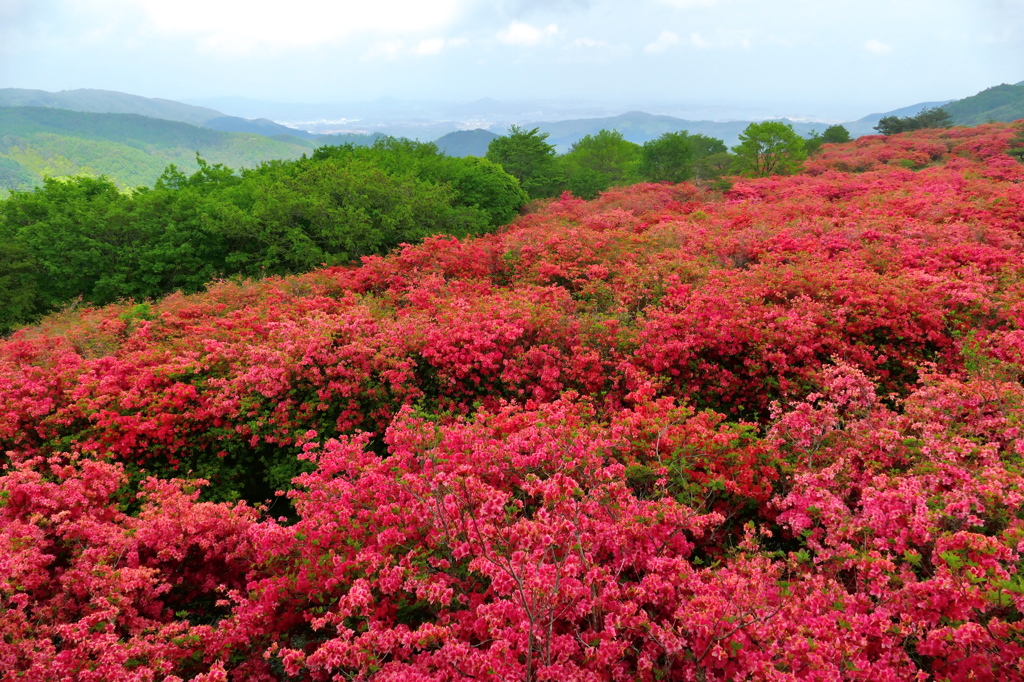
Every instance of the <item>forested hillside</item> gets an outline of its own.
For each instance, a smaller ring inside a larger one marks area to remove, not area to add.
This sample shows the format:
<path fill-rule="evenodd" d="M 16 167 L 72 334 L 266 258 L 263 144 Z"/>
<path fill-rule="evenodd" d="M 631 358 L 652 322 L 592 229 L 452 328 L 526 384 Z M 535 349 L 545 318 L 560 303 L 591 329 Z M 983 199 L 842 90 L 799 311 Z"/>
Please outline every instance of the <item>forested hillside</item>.
<path fill-rule="evenodd" d="M 588 202 L 568 195 L 541 201 L 507 228 L 477 238 L 432 237 L 394 252 L 291 276 L 217 283 L 202 293 L 62 311 L 0 343 L 0 602 L 0 659 L 11 679 L 182 680 L 582 680 L 1021 680 L 1024 655 L 1024 166 L 1010 152 L 1024 147 L 1022 125 L 993 124 L 970 128 L 932 129 L 826 145 L 793 174 L 731 178 L 727 184 L 645 183 L 613 189 Z M 404 158 L 340 148 L 303 163 L 270 165 L 250 174 L 281 186 L 273 201 L 246 173 L 232 181 L 242 226 L 294 219 L 299 226 L 348 209 L 320 200 L 345 191 L 307 192 L 338 175 L 347 156 L 410 188 L 452 160 L 424 154 L 416 176 L 388 174 Z M 184 188 L 220 177 L 212 166 L 197 177 L 169 175 L 163 185 Z"/>
<path fill-rule="evenodd" d="M 528 198 L 515 179 L 487 160 L 450 158 L 440 154 L 434 145 L 388 139 L 369 147 L 323 147 L 297 161 L 276 161 L 237 173 L 228 167 L 199 159 L 200 168 L 190 175 L 170 165 L 153 186 L 123 193 L 110 179 L 83 177 L 47 180 L 39 190 L 16 192 L 0 203 L 0 334 L 37 319 L 43 314 L 75 301 L 99 306 L 129 297 L 140 301 L 177 291 L 197 292 L 214 279 L 232 276 L 255 277 L 303 272 L 325 264 L 346 263 L 365 255 L 382 253 L 433 234 L 464 236 L 486 232 L 511 221 Z"/>
<path fill-rule="evenodd" d="M 222 132 L 176 122 L 130 114 L 100 114 L 39 107 L 0 108 L 0 161 L 18 165 L 19 178 L 31 177 L 31 182 L 11 185 L 0 185 L 0 189 L 23 189 L 41 183 L 44 176 L 105 175 L 122 188 L 153 184 L 171 162 L 188 173 L 198 170 L 196 152 L 212 163 L 220 163 L 235 167 L 251 167 L 272 159 L 291 159 L 310 151 L 311 145 L 272 139 L 257 134 Z"/>
<path fill-rule="evenodd" d="M 437 139 L 435 143 L 446 154 L 459 157 L 474 156 L 482 157 L 486 154 L 489 143 L 500 135 L 483 129 L 475 129 L 473 130 L 460 130 L 449 133 Z"/>
<path fill-rule="evenodd" d="M 975 95 L 943 105 L 955 124 L 972 126 L 993 121 L 1010 122 L 1024 118 L 1024 81 L 1015 85 L 1003 84 L 989 88 Z"/>

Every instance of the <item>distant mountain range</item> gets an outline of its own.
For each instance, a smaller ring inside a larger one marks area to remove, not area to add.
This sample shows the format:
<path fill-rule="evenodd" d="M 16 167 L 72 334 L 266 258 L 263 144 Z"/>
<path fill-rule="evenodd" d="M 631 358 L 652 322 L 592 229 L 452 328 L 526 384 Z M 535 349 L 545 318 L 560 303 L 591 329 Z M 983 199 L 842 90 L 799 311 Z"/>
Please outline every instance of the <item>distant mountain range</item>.
<path fill-rule="evenodd" d="M 85 89 L 56 92 L 9 88 L 0 90 L 0 190 L 34 186 L 46 175 L 104 174 L 126 187 L 152 184 L 170 162 L 188 172 L 196 168 L 195 155 L 235 168 L 255 166 L 266 160 L 294 158 L 325 144 L 370 144 L 384 134 L 436 141 L 440 148 L 452 156 L 484 155 L 491 140 L 507 130 L 507 123 L 483 125 L 471 130 L 453 130 L 466 124 L 428 118 L 439 113 L 472 117 L 486 111 L 507 116 L 518 109 L 490 99 L 459 105 L 431 105 L 408 111 L 396 99 L 373 102 L 373 111 L 392 111 L 393 120 L 372 130 L 325 135 L 260 117 L 250 119 L 227 115 L 213 108 L 110 91 Z M 562 153 L 583 136 L 605 129 L 618 130 L 627 139 L 640 144 L 666 133 L 684 130 L 719 138 L 732 146 L 749 121 L 691 120 L 633 110 L 627 113 L 525 123 L 549 134 L 549 140 Z M 943 106 L 958 125 L 973 125 L 991 120 L 1008 121 L 1024 118 L 1024 82 L 1013 85 L 998 85 L 961 100 L 925 102 L 843 123 L 854 137 L 875 133 L 874 127 L 883 116 L 911 116 L 928 107 Z M 829 123 L 783 120 L 805 137 L 813 130 L 823 131 Z M 594 109 L 565 107 L 560 112 L 596 113 Z M 316 105 L 293 105 L 313 117 Z"/>

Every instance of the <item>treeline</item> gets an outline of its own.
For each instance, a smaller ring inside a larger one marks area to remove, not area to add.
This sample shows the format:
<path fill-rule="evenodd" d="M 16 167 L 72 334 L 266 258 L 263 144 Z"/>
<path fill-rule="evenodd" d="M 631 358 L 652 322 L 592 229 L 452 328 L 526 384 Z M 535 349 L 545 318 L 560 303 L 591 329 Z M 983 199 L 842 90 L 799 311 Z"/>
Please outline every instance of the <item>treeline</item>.
<path fill-rule="evenodd" d="M 921 129 L 949 127 L 953 125 L 953 120 L 949 113 L 941 107 L 924 108 L 914 116 L 899 117 L 894 115 L 881 118 L 874 129 L 884 135 L 892 135 Z"/>
<path fill-rule="evenodd" d="M 547 142 L 548 133 L 511 126 L 508 135 L 490 141 L 486 158 L 500 164 L 519 181 L 531 198 L 553 197 L 566 190 L 583 199 L 591 199 L 609 188 L 641 182 L 678 182 L 692 181 L 722 188 L 729 186 L 724 176 L 731 174 L 762 176 L 795 172 L 807 155 L 816 152 L 823 144 L 847 142 L 851 136 L 842 125 L 829 126 L 822 135 L 813 131 L 809 139 L 801 138 L 788 123 L 769 121 L 750 124 L 740 136 L 740 143 L 730 150 L 721 139 L 683 131 L 669 132 L 641 145 L 627 141 L 619 131 L 602 130 L 579 140 L 564 155 L 557 155 L 554 146 Z"/>
<path fill-rule="evenodd" d="M 301 272 L 326 264 L 342 264 L 435 234 L 462 236 L 485 233 L 511 221 L 528 199 L 516 179 L 488 159 L 446 157 L 432 144 L 385 138 L 368 147 L 344 146 L 324 147 L 299 160 L 270 162 L 238 173 L 225 166 L 199 160 L 199 170 L 190 176 L 170 165 L 154 185 L 125 193 L 107 178 L 78 177 L 48 180 L 38 189 L 13 193 L 0 203 L 0 333 L 5 333 L 75 300 L 98 306 L 122 299 L 146 300 L 174 291 L 197 292 L 214 279 L 234 276 L 255 277 Z"/>
<path fill-rule="evenodd" d="M 604 130 L 580 139 L 566 154 L 558 155 L 545 134 L 513 125 L 507 135 L 492 140 L 485 158 L 445 156 L 435 144 L 387 137 L 365 147 L 352 144 L 322 147 L 295 161 L 271 161 L 241 172 L 197 157 L 198 171 L 190 175 L 170 164 L 154 184 L 126 191 L 105 176 L 47 179 L 40 188 L 15 192 L 0 202 L 0 335 L 73 302 L 100 305 L 126 299 L 141 301 L 176 291 L 197 292 L 217 278 L 280 275 L 306 271 L 324 265 L 342 264 L 435 234 L 465 236 L 484 233 L 511 221 L 530 199 L 554 197 L 566 191 L 587 200 L 612 187 L 642 182 L 692 182 L 726 190 L 731 175 L 761 177 L 795 173 L 824 144 L 850 141 L 849 132 L 839 124 L 803 139 L 786 123 L 771 121 L 750 124 L 730 150 L 722 140 L 684 131 L 666 133 L 642 145 L 625 140 L 621 132 Z M 932 109 L 893 125 L 925 127 L 943 123 Z M 15 174 L 19 169 L 0 165 L 0 173 Z"/>

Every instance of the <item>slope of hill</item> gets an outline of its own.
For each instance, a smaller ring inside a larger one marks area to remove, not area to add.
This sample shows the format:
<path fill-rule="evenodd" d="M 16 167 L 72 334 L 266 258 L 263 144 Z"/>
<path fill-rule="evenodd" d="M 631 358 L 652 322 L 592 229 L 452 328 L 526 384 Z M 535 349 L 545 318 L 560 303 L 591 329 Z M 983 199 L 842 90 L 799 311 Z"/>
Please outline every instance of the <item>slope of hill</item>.
<path fill-rule="evenodd" d="M 212 130 L 184 123 L 128 114 L 90 113 L 43 107 L 0 108 L 0 158 L 19 164 L 21 181 L 0 186 L 0 190 L 24 187 L 25 173 L 31 174 L 33 184 L 40 183 L 43 175 L 56 176 L 77 174 L 106 175 L 123 187 L 152 184 L 168 164 L 176 164 L 186 172 L 196 169 L 196 152 L 211 163 L 223 163 L 233 168 L 252 167 L 266 160 L 295 158 L 309 151 L 308 143 L 281 141 L 250 133 L 234 133 Z"/>
<path fill-rule="evenodd" d="M 220 112 L 209 108 L 190 105 L 167 99 L 143 97 L 120 92 L 92 89 L 81 89 L 53 92 L 27 89 L 3 88 L 0 92 L 0 107 L 30 106 L 35 107 L 46 107 L 93 113 L 115 113 L 136 114 L 149 117 L 202 125 L 208 120 L 225 116 Z"/>
<path fill-rule="evenodd" d="M 946 105 L 950 100 L 923 102 L 882 113 L 873 113 L 854 121 L 843 123 L 853 138 L 854 137 L 879 134 L 874 128 L 882 118 L 892 116 L 902 117 L 907 116 L 914 116 L 923 110 Z"/>
<path fill-rule="evenodd" d="M 490 141 L 498 137 L 496 133 L 482 129 L 462 130 L 449 133 L 434 141 L 441 151 L 451 156 L 462 157 L 471 156 L 484 157 Z"/>
<path fill-rule="evenodd" d="M 942 107 L 949 113 L 956 125 L 972 126 L 992 121 L 1009 122 L 1024 118 L 1024 82 L 1013 85 L 1002 84 L 987 89 L 972 96 L 946 104 Z"/>
<path fill-rule="evenodd" d="M 248 119 L 232 116 L 221 116 L 203 122 L 204 127 L 219 131 L 252 133 L 270 137 L 285 135 L 313 141 L 317 136 L 311 133 L 279 124 L 266 118 Z"/>
<path fill-rule="evenodd" d="M 1024 193 L 1024 166 L 1003 153 L 1017 129 L 997 124 L 895 135 L 827 147 L 824 166 L 804 175 L 738 181 L 728 193 L 705 192 L 689 184 L 644 184 L 612 191 L 591 202 L 565 197 L 545 203 L 504 230 L 479 239 L 435 238 L 388 256 L 296 276 L 218 283 L 202 294 L 63 312 L 0 343 L 0 600 L 0 650 L 14 679 L 178 680 L 640 680 L 1019 680 L 1024 644 L 1024 470 Z M 885 160 L 894 140 L 906 155 L 932 160 L 916 172 Z M 879 163 L 852 173 L 866 151 Z"/>

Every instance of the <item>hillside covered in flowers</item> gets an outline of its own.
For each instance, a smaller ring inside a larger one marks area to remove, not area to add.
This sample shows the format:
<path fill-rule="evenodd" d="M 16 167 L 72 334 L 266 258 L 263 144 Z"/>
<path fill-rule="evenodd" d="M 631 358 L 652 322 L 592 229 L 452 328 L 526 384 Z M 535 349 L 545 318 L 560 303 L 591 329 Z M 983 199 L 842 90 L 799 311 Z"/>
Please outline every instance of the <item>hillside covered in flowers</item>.
<path fill-rule="evenodd" d="M 206 293 L 60 313 L 0 343 L 0 677 L 5 680 L 559 680 L 1022 680 L 1024 667 L 1024 166 L 1006 153 L 1021 123 L 921 131 L 825 146 L 796 176 L 738 180 L 725 193 L 685 184 L 638 184 L 584 202 L 565 194 L 494 234 L 460 240 L 437 236 L 388 256 L 296 276 L 216 284 Z"/>

